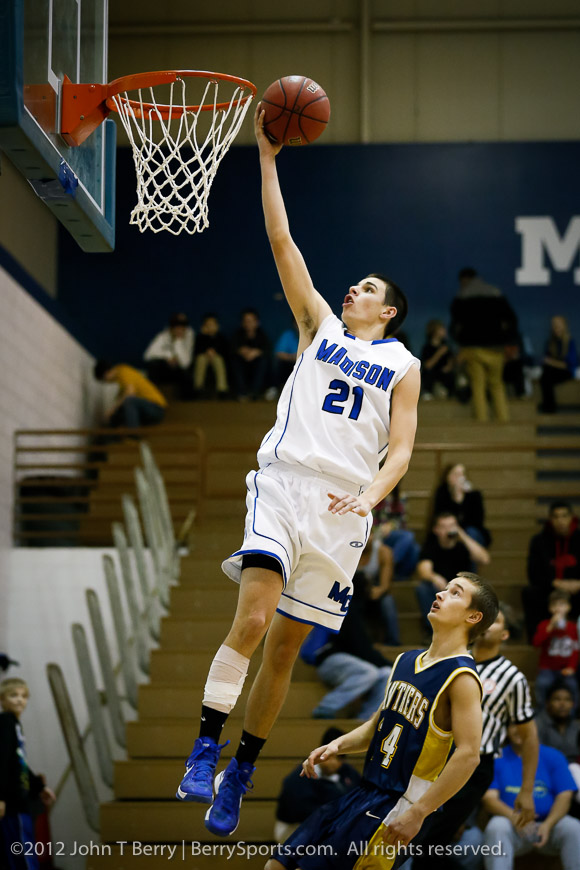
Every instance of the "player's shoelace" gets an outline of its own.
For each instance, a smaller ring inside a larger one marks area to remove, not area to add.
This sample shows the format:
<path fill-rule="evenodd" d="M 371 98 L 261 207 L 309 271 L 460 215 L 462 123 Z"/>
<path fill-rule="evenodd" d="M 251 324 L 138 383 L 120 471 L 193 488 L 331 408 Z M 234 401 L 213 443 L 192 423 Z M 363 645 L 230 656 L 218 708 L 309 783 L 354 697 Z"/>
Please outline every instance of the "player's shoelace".
<path fill-rule="evenodd" d="M 223 779 L 219 787 L 218 798 L 222 808 L 227 813 L 237 815 L 239 811 L 240 799 L 248 790 L 252 790 L 254 786 L 252 780 L 240 768 L 232 771 L 226 771 Z"/>
<path fill-rule="evenodd" d="M 225 743 L 221 745 L 216 744 L 207 746 L 200 740 L 194 748 L 186 763 L 186 767 L 195 766 L 192 772 L 192 778 L 196 782 L 211 788 L 213 784 L 213 778 L 215 774 L 215 770 L 220 754 L 221 750 L 229 744 L 229 740 Z"/>

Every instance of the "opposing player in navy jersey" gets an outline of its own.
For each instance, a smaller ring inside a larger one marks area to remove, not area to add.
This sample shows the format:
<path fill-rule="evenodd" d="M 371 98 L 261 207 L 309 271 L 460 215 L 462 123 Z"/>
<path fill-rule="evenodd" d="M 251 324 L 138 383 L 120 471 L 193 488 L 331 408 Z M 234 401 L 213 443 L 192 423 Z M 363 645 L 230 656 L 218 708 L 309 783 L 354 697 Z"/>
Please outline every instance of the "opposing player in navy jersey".
<path fill-rule="evenodd" d="M 381 708 L 369 721 L 325 746 L 315 749 L 303 764 L 303 775 L 313 777 L 317 761 L 342 753 L 367 752 L 361 785 L 345 796 L 318 809 L 278 850 L 277 856 L 266 863 L 266 870 L 351 870 L 389 870 L 396 860 L 398 846 L 407 846 L 418 833 L 425 819 L 461 788 L 478 764 L 482 727 L 481 684 L 474 660 L 467 650 L 468 643 L 494 623 L 498 610 L 498 598 L 488 582 L 469 572 L 462 572 L 437 594 L 428 616 L 434 634 L 428 651 L 415 650 L 402 653 L 393 666 Z M 455 751 L 448 757 L 454 743 Z"/>
<path fill-rule="evenodd" d="M 408 467 L 414 441 L 420 380 L 419 363 L 392 334 L 406 318 L 407 300 L 395 283 L 374 272 L 350 287 L 342 304 L 342 322 L 315 288 L 303 259 L 291 236 L 274 160 L 280 148 L 265 138 L 262 113 L 259 107 L 254 121 L 260 156 L 265 224 L 283 289 L 299 328 L 298 358 L 280 397 L 275 425 L 264 439 L 258 453 L 259 470 L 247 474 L 247 514 L 243 544 L 222 564 L 226 574 L 241 584 L 233 627 L 212 662 L 205 687 L 200 730 L 176 796 L 181 799 L 213 804 L 206 814 L 206 827 L 216 835 L 229 835 L 237 828 L 242 797 L 250 785 L 255 761 L 283 705 L 297 652 L 314 623 L 338 632 L 351 599 L 352 579 L 371 527 L 370 510 L 394 488 Z M 262 663 L 249 696 L 241 740 L 235 756 L 214 782 L 221 731 L 242 690 L 250 659 L 267 632 Z"/>

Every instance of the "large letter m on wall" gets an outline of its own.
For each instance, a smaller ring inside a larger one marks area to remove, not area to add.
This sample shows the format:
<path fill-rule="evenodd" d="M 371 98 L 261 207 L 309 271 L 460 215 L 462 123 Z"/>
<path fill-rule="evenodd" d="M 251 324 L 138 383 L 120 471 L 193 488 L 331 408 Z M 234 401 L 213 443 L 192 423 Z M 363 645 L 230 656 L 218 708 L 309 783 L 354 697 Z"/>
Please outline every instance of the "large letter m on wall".
<path fill-rule="evenodd" d="M 575 256 L 580 255 L 580 216 L 573 217 L 561 238 L 552 217 L 518 217 L 515 221 L 515 229 L 522 237 L 522 265 L 515 273 L 516 285 L 549 285 L 551 281 L 551 271 L 543 265 L 547 256 L 556 271 L 569 271 L 572 267 Z M 573 282 L 580 285 L 580 267 L 573 271 Z"/>

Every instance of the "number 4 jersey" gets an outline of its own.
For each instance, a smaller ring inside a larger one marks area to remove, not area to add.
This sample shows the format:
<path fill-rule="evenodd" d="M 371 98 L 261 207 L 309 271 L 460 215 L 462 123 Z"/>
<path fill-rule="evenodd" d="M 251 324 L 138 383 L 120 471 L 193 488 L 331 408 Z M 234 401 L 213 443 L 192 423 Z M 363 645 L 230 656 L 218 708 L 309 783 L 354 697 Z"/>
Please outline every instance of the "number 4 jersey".
<path fill-rule="evenodd" d="M 330 314 L 321 324 L 311 344 L 299 357 L 279 399 L 276 423 L 263 440 L 258 453 L 260 467 L 280 461 L 294 465 L 306 466 L 319 474 L 345 479 L 365 488 L 371 483 L 387 450 L 390 430 L 390 407 L 392 390 L 413 364 L 420 366 L 419 361 L 395 338 L 371 341 L 364 341 L 347 332 L 339 319 Z"/>
<path fill-rule="evenodd" d="M 369 781 L 385 791 L 406 794 L 412 802 L 418 799 L 443 770 L 453 743 L 453 733 L 441 730 L 435 723 L 435 712 L 442 693 L 459 674 L 467 672 L 472 675 L 482 690 L 474 659 L 469 654 L 443 658 L 425 665 L 421 664 L 426 651 L 414 650 L 400 654 L 393 666 L 376 730 L 367 753 L 362 779 Z"/>

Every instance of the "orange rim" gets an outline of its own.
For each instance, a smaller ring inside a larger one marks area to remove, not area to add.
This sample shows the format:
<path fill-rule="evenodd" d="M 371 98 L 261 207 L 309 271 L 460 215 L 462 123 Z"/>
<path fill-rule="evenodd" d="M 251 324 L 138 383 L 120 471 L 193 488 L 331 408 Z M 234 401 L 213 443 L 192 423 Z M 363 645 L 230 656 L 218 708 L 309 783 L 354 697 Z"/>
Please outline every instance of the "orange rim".
<path fill-rule="evenodd" d="M 193 77 L 200 78 L 206 78 L 212 81 L 227 81 L 247 89 L 251 92 L 237 99 L 215 104 L 211 103 L 200 105 L 172 106 L 119 97 L 120 101 L 131 107 L 138 118 L 142 110 L 152 113 L 153 118 L 158 115 L 165 120 L 172 118 L 180 118 L 184 113 L 201 111 L 226 110 L 232 105 L 242 105 L 255 96 L 258 89 L 253 83 L 240 77 L 207 71 L 176 70 L 138 73 L 121 77 L 108 84 L 106 103 L 108 108 L 118 112 L 118 108 L 113 97 L 117 96 L 122 93 L 164 84 L 170 84 L 181 78 Z"/>

